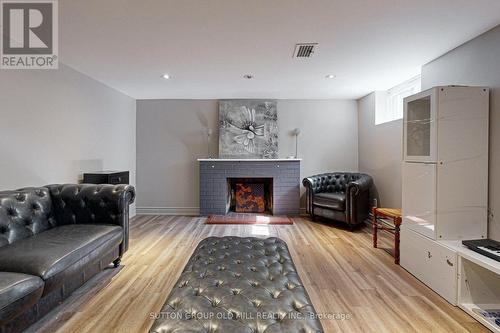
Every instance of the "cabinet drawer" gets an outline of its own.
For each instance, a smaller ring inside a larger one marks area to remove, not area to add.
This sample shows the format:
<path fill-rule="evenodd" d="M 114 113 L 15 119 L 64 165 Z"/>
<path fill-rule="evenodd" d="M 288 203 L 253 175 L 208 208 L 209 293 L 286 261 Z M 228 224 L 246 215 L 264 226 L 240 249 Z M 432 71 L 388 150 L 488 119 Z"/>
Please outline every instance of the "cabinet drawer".
<path fill-rule="evenodd" d="M 452 304 L 456 306 L 457 298 L 457 255 L 455 251 L 436 241 L 430 239 L 408 228 L 403 226 L 401 233 L 401 255 L 400 264 L 409 272 Z"/>

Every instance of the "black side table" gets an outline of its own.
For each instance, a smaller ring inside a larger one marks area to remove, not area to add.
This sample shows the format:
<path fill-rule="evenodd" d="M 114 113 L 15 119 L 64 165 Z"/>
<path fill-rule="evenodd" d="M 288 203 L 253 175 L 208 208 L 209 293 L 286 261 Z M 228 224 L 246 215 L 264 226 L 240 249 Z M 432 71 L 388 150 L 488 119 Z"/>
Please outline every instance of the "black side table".
<path fill-rule="evenodd" d="M 129 184 L 129 171 L 99 171 L 97 172 L 83 173 L 83 183 L 98 184 L 114 184 L 112 185 L 121 184 Z"/>

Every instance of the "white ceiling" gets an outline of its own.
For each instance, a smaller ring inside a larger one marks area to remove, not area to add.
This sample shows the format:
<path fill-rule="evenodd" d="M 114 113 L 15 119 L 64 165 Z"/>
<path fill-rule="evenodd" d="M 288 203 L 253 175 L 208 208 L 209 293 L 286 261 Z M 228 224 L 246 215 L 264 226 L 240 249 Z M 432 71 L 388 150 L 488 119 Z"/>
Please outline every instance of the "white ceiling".
<path fill-rule="evenodd" d="M 62 62 L 126 94 L 138 99 L 159 98 L 358 98 L 372 91 L 389 88 L 419 73 L 420 66 L 500 23 L 500 0 L 177 0 L 61 0 L 59 4 L 60 30 L 60 58 Z M 299 42 L 316 42 L 320 45 L 313 58 L 304 60 L 292 59 L 294 45 Z M 164 73 L 170 74 L 173 79 L 165 80 L 160 77 Z M 254 74 L 253 80 L 244 79 L 243 74 Z M 326 74 L 336 74 L 336 79 L 325 79 Z"/>

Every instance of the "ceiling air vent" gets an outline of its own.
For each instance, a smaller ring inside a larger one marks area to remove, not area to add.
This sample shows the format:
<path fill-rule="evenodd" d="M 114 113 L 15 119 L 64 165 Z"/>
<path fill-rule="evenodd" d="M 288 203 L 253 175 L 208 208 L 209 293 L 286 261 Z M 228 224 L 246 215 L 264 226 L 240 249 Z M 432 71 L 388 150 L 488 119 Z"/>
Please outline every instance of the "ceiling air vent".
<path fill-rule="evenodd" d="M 301 44 L 296 44 L 293 56 L 293 58 L 310 58 L 314 53 L 317 47 L 318 43 L 299 43 Z"/>

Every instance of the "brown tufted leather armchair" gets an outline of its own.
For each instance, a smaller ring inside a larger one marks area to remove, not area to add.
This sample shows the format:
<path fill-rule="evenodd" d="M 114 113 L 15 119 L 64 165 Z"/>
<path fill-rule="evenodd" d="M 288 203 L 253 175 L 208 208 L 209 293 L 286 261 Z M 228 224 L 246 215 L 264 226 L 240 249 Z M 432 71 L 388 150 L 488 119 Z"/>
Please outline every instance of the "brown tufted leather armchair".
<path fill-rule="evenodd" d="M 314 221 L 319 216 L 347 223 L 351 227 L 363 223 L 368 216 L 370 211 L 370 191 L 373 185 L 373 181 L 370 175 L 360 173 L 337 172 L 333 173 L 327 173 L 311 176 L 303 179 L 303 184 L 306 189 L 306 211 Z"/>

